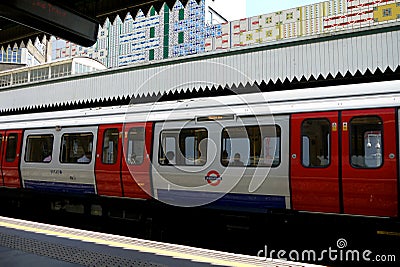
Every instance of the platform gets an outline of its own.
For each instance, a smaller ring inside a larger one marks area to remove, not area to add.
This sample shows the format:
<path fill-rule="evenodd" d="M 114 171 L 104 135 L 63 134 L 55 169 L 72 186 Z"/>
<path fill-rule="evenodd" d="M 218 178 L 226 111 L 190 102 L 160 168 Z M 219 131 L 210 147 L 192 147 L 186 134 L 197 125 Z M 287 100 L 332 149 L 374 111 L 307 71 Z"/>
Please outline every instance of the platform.
<path fill-rule="evenodd" d="M 14 219 L 4 217 L 0 217 L 0 266 L 119 266 L 150 266 L 154 267 L 179 266 L 256 266 L 314 266 L 312 265 L 274 260 L 267 260 L 263 258 L 216 251 L 158 242 L 76 229 Z"/>

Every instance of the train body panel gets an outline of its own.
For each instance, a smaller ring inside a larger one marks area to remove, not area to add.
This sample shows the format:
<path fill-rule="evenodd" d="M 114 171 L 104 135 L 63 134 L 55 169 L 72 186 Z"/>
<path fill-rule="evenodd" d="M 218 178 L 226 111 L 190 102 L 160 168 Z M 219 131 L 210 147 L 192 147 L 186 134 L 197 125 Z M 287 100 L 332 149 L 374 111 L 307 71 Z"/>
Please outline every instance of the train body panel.
<path fill-rule="evenodd" d="M 150 122 L 146 123 L 128 123 L 124 124 L 123 148 L 124 158 L 122 162 L 121 172 L 125 198 L 126 197 L 140 199 L 147 199 L 151 198 L 152 190 L 150 174 L 152 142 L 153 132 L 153 124 Z"/>
<path fill-rule="evenodd" d="M 294 210 L 304 210 L 318 212 L 340 213 L 339 188 L 339 165 L 337 157 L 339 147 L 330 144 L 338 144 L 338 119 L 337 112 L 318 112 L 314 113 L 303 113 L 291 115 L 291 171 L 292 201 Z"/>
<path fill-rule="evenodd" d="M 122 197 L 123 195 L 121 177 L 121 168 L 122 144 L 121 140 L 122 136 L 122 124 L 113 124 L 109 125 L 100 125 L 99 127 L 97 144 L 96 161 L 95 169 L 97 189 L 98 194 L 104 196 L 109 196 Z"/>
<path fill-rule="evenodd" d="M 377 216 L 387 216 L 394 217 L 398 215 L 398 180 L 397 167 L 396 134 L 395 109 L 391 108 L 377 109 L 346 111 L 342 112 L 342 146 L 343 151 L 342 155 L 342 177 L 344 213 L 349 214 L 353 214 Z"/>
<path fill-rule="evenodd" d="M 22 138 L 22 134 L 23 130 L 8 130 L 3 132 L 3 146 L 1 162 L 2 179 L 2 183 L 4 187 L 19 188 L 21 185 L 19 171 L 20 154 L 21 148 Z"/>
<path fill-rule="evenodd" d="M 50 129 L 26 130 L 24 136 L 24 142 L 22 148 L 21 175 L 24 188 L 46 191 L 85 194 L 96 194 L 96 188 L 94 168 L 95 164 L 94 155 L 97 139 L 97 127 L 88 127 L 83 126 L 74 128 L 70 127 L 58 129 L 54 128 Z"/>
<path fill-rule="evenodd" d="M 289 122 L 288 116 L 260 116 L 262 117 L 234 118 L 225 120 L 193 121 L 177 121 L 161 123 L 156 123 L 155 128 L 152 174 L 155 198 L 173 204 L 187 206 L 208 204 L 217 200 L 217 205 L 226 205 L 233 209 L 237 207 L 242 208 L 265 210 L 275 208 L 283 209 L 290 208 L 290 195 L 288 173 L 288 134 L 287 130 Z M 240 158 L 236 158 L 240 154 Z"/>
<path fill-rule="evenodd" d="M 152 123 L 131 123 L 121 124 L 110 124 L 100 125 L 96 157 L 96 181 L 98 194 L 104 196 L 121 197 L 125 197 L 141 199 L 146 199 L 151 197 L 150 173 L 150 156 L 152 136 Z"/>
<path fill-rule="evenodd" d="M 3 160 L 3 148 L 5 145 L 5 131 L 0 131 L 0 180 L 1 178 L 0 182 L 1 186 L 4 186 L 4 181 L 2 168 Z"/>
<path fill-rule="evenodd" d="M 396 140 L 395 109 L 371 109 L 361 110 L 307 113 L 296 114 L 292 116 L 291 135 L 291 177 L 293 206 L 296 210 L 376 216 L 386 216 L 395 217 L 398 213 L 398 198 L 397 187 L 398 181 L 396 157 Z"/>

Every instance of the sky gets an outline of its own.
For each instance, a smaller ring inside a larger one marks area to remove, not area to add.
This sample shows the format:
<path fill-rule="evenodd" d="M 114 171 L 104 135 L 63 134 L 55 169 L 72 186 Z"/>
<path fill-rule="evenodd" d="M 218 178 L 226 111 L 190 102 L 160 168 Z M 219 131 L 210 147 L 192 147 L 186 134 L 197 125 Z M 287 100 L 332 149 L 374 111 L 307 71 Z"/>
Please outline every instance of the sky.
<path fill-rule="evenodd" d="M 246 9 L 246 17 L 250 17 L 258 15 L 265 14 L 273 12 L 301 6 L 303 6 L 320 2 L 322 2 L 325 0 L 247 0 Z"/>

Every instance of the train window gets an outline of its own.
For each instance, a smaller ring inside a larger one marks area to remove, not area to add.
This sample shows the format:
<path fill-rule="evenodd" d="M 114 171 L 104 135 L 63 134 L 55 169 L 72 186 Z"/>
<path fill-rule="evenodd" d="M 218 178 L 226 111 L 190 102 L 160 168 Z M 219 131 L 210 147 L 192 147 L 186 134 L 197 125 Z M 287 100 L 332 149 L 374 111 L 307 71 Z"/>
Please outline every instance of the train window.
<path fill-rule="evenodd" d="M 30 135 L 27 137 L 26 144 L 25 158 L 25 162 L 51 162 L 52 158 L 54 136 L 49 134 L 47 135 Z"/>
<path fill-rule="evenodd" d="M 93 133 L 67 133 L 62 136 L 61 146 L 60 163 L 74 163 L 87 164 L 91 162 L 91 159 L 93 147 Z"/>
<path fill-rule="evenodd" d="M 208 130 L 201 128 L 203 129 L 184 129 L 180 131 L 165 131 L 161 133 L 161 144 L 159 154 L 159 163 L 162 165 L 176 165 L 197 166 L 201 166 L 205 164 L 207 160 L 207 146 Z M 179 147 L 176 145 L 179 144 Z"/>
<path fill-rule="evenodd" d="M 351 165 L 355 168 L 377 168 L 383 165 L 383 161 L 383 157 L 382 159 L 383 151 L 382 136 L 383 126 L 382 121 L 379 117 L 373 116 L 368 116 L 364 117 L 359 117 L 353 118 L 350 122 L 350 157 Z"/>
<path fill-rule="evenodd" d="M 16 134 L 9 134 L 7 138 L 6 153 L 6 161 L 9 162 L 13 162 L 16 158 L 18 135 L 18 134 L 14 133 Z"/>
<path fill-rule="evenodd" d="M 280 163 L 280 151 L 281 131 L 279 126 L 245 126 L 241 127 L 230 127 L 223 130 L 222 135 L 222 148 L 221 163 L 225 166 L 239 166 L 255 167 L 259 166 L 272 167 L 277 167 Z"/>
<path fill-rule="evenodd" d="M 166 131 L 161 133 L 161 144 L 159 152 L 159 163 L 162 165 L 174 165 L 176 164 L 176 160 L 175 155 L 177 154 L 176 151 L 176 136 L 180 133 L 166 132 Z"/>
<path fill-rule="evenodd" d="M 303 121 L 301 131 L 302 129 L 302 163 L 304 167 L 316 168 L 320 168 L 327 167 L 330 163 L 330 124 L 329 120 L 325 119 L 308 119 Z"/>
<path fill-rule="evenodd" d="M 189 165 L 200 166 L 205 164 L 207 160 L 207 141 L 208 133 L 206 129 L 185 129 L 180 132 L 179 139 L 180 152 L 184 157 L 184 165 Z"/>
<path fill-rule="evenodd" d="M 102 163 L 105 164 L 115 164 L 117 160 L 118 153 L 118 149 L 119 131 L 116 127 L 111 129 L 106 129 L 104 132 L 103 144 L 102 157 Z"/>
<path fill-rule="evenodd" d="M 126 160 L 129 165 L 141 165 L 143 162 L 144 157 L 145 137 L 145 130 L 142 126 L 137 128 L 131 128 L 128 133 L 128 144 L 126 156 Z"/>

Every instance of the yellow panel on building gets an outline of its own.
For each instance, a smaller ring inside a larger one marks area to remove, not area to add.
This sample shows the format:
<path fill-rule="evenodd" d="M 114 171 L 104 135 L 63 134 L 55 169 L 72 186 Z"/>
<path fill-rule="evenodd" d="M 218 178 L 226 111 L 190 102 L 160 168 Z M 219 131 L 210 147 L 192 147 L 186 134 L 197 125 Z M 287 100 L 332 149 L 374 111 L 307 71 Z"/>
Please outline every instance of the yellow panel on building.
<path fill-rule="evenodd" d="M 394 3 L 392 4 L 384 5 L 376 7 L 375 6 L 373 14 L 374 16 L 374 21 L 377 22 L 382 22 L 386 21 L 395 20 L 400 17 L 400 3 Z"/>

